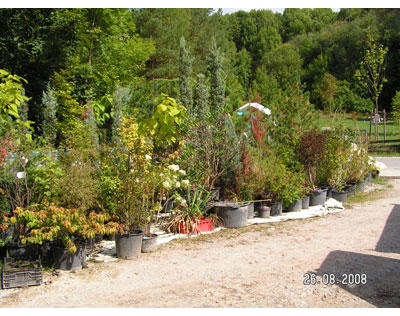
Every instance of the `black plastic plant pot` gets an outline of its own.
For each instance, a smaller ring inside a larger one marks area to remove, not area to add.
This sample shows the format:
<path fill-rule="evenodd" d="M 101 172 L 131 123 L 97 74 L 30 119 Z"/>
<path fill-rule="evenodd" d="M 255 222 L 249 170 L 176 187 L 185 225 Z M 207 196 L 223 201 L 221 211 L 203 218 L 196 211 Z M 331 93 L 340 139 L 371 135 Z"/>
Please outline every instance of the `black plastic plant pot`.
<path fill-rule="evenodd" d="M 270 214 L 271 208 L 265 205 L 264 205 L 259 208 L 258 209 L 258 217 L 263 218 L 269 218 L 270 216 Z"/>
<path fill-rule="evenodd" d="M 345 188 L 346 193 L 347 191 L 347 196 L 350 197 L 355 196 L 356 188 L 356 184 L 354 183 L 349 183 Z"/>
<path fill-rule="evenodd" d="M 100 243 L 103 239 L 103 235 L 100 235 L 96 234 L 94 238 L 88 239 L 86 242 L 87 247 L 90 248 L 94 248 L 94 247 L 96 243 Z"/>
<path fill-rule="evenodd" d="M 254 218 L 254 203 L 249 203 L 248 208 L 248 219 L 250 219 Z"/>
<path fill-rule="evenodd" d="M 360 181 L 362 182 L 358 182 L 356 186 L 356 191 L 361 193 L 365 191 L 365 187 L 366 183 L 365 181 Z"/>
<path fill-rule="evenodd" d="M 302 207 L 302 199 L 300 199 L 293 201 L 288 207 L 287 212 L 294 212 L 301 211 Z"/>
<path fill-rule="evenodd" d="M 31 261 L 40 259 L 39 258 L 39 245 L 33 244 L 29 244 L 23 245 L 18 242 L 8 242 L 6 246 L 5 246 L 8 257 L 13 258 L 17 260 L 26 260 Z"/>
<path fill-rule="evenodd" d="M 121 259 L 125 259 L 128 260 L 133 259 L 138 257 L 142 249 L 143 231 L 137 230 L 127 234 L 115 234 L 115 238 L 117 257 Z"/>
<path fill-rule="evenodd" d="M 76 252 L 72 255 L 65 247 L 61 247 L 55 246 L 53 249 L 54 252 L 55 266 L 56 269 L 65 270 L 67 271 L 80 269 L 86 265 L 86 247 L 82 245 L 78 247 Z"/>
<path fill-rule="evenodd" d="M 282 214 L 282 201 L 278 201 L 276 202 L 272 202 L 270 205 L 271 209 L 270 212 L 270 216 L 281 216 Z"/>
<path fill-rule="evenodd" d="M 6 256 L 6 247 L 4 246 L 0 246 L 0 261 L 4 261 L 3 260 Z"/>
<path fill-rule="evenodd" d="M 261 202 L 256 202 L 254 205 L 255 211 L 257 212 L 257 216 L 261 218 L 266 218 L 270 217 L 270 213 L 271 209 L 268 202 L 267 201 L 263 201 Z"/>
<path fill-rule="evenodd" d="M 327 195 L 326 199 L 332 198 L 332 187 L 328 186 L 327 189 Z"/>
<path fill-rule="evenodd" d="M 332 190 L 332 198 L 340 202 L 344 202 L 347 201 L 348 193 L 345 191 L 341 191 L 339 192 Z"/>
<path fill-rule="evenodd" d="M 158 246 L 158 237 L 157 235 L 153 235 L 150 237 L 144 236 L 143 238 L 141 252 L 146 253 L 154 252 L 157 250 Z"/>
<path fill-rule="evenodd" d="M 248 207 L 250 203 L 239 204 L 231 201 L 221 201 L 223 202 L 218 202 L 214 204 L 216 211 L 217 216 L 221 219 L 224 227 L 229 228 L 234 228 L 243 227 L 247 225 L 248 213 L 249 215 Z"/>
<path fill-rule="evenodd" d="M 111 241 L 115 241 L 115 235 L 113 234 L 111 235 L 106 235 L 103 237 L 105 241 L 106 240 Z"/>
<path fill-rule="evenodd" d="M 314 206 L 323 205 L 325 202 L 326 201 L 328 188 L 322 188 L 318 190 L 311 191 L 310 202 L 310 206 Z"/>
<path fill-rule="evenodd" d="M 310 204 L 310 196 L 306 196 L 302 198 L 302 209 L 308 209 Z"/>

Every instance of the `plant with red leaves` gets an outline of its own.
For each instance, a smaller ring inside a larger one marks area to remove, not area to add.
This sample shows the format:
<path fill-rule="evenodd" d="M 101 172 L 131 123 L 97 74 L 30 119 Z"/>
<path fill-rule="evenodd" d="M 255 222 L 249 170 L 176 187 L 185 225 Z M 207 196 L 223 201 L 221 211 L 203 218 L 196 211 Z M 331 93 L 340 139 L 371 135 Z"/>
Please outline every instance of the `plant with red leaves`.
<path fill-rule="evenodd" d="M 315 129 L 312 129 L 301 136 L 299 145 L 296 151 L 300 161 L 303 165 L 307 175 L 307 179 L 308 185 L 314 189 L 316 188 L 316 171 L 318 167 L 323 161 L 327 154 L 327 145 L 328 137 L 325 132 L 319 132 Z"/>

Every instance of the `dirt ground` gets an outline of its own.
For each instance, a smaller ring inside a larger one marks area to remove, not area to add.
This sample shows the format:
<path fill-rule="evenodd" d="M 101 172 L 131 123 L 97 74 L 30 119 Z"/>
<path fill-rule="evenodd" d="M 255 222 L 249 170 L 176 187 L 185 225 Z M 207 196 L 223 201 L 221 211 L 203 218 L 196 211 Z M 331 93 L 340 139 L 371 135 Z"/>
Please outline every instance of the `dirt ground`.
<path fill-rule="evenodd" d="M 0 291 L 0 307 L 7 307 L 400 307 L 400 180 L 390 180 L 394 187 L 383 194 L 383 198 L 375 201 L 359 203 L 341 213 L 333 214 L 319 218 L 260 225 L 232 230 L 224 230 L 218 233 L 190 240 L 177 240 L 163 246 L 155 253 L 142 255 L 136 260 L 105 263 L 89 263 L 89 268 L 74 272 L 61 272 L 57 275 L 46 273 L 44 279 L 47 283 L 42 286 Z M 366 274 L 366 285 L 342 284 L 342 277 L 351 282 L 352 276 Z M 314 273 L 320 284 L 304 285 L 305 273 Z M 332 274 L 340 284 L 324 285 L 322 279 Z"/>

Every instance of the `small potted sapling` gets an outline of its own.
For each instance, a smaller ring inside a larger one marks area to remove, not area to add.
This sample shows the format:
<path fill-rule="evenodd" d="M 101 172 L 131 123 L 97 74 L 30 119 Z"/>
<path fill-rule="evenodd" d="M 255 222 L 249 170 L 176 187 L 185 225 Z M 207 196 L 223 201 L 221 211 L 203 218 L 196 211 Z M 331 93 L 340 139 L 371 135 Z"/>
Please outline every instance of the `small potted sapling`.
<path fill-rule="evenodd" d="M 307 185 L 310 189 L 310 199 L 309 206 L 321 205 L 325 202 L 328 189 L 317 185 L 318 171 L 320 168 L 321 164 L 323 164 L 327 154 L 327 134 L 324 132 L 319 132 L 315 129 L 312 129 L 301 136 L 299 145 L 296 151 L 300 161 L 303 164 L 307 179 Z"/>
<path fill-rule="evenodd" d="M 254 169 L 253 174 L 254 178 L 253 183 L 254 183 L 253 192 L 254 196 L 260 199 L 269 201 L 261 203 L 261 207 L 265 206 L 270 208 L 270 216 L 277 216 L 282 215 L 282 201 L 286 184 L 287 170 L 284 164 L 279 159 L 275 152 L 270 148 L 264 145 L 265 146 L 260 146 L 251 148 L 252 168 Z"/>
<path fill-rule="evenodd" d="M 369 159 L 366 147 L 359 144 L 352 144 L 350 157 L 347 166 L 347 183 L 355 183 L 357 192 L 364 192 L 365 188 L 366 179 L 368 171 L 368 161 Z"/>
<path fill-rule="evenodd" d="M 185 192 L 189 186 L 189 181 L 184 178 L 186 172 L 177 165 L 173 164 L 165 167 L 159 164 L 153 164 L 147 173 L 148 177 L 142 178 L 141 186 L 147 188 L 147 194 L 143 196 L 142 203 L 144 206 L 144 210 L 145 216 L 143 225 L 144 229 L 144 235 L 142 247 L 142 252 L 154 252 L 157 248 L 157 236 L 154 232 L 158 223 L 160 212 L 169 202 L 173 198 L 176 205 L 180 205 L 183 201 L 179 192 Z"/>
<path fill-rule="evenodd" d="M 303 202 L 302 196 L 306 195 L 305 194 L 304 183 L 304 178 L 302 173 L 298 172 L 297 173 L 288 171 L 287 183 L 285 187 L 284 193 L 285 195 L 283 200 L 286 207 L 287 205 L 287 212 L 292 212 L 301 211 Z"/>
<path fill-rule="evenodd" d="M 347 200 L 347 192 L 344 188 L 346 183 L 349 161 L 349 157 L 351 156 L 351 148 L 350 144 L 346 140 L 344 136 L 339 133 L 334 131 L 329 135 L 327 156 L 325 165 L 324 167 L 328 174 L 327 181 L 332 189 L 332 198 L 337 200 L 343 202 Z"/>
<path fill-rule="evenodd" d="M 153 196 L 154 184 L 156 180 L 152 171 L 152 153 L 153 147 L 152 143 L 148 141 L 147 137 L 140 133 L 139 126 L 134 117 L 128 117 L 123 119 L 119 133 L 122 147 L 114 148 L 114 157 L 119 158 L 126 163 L 122 165 L 120 164 L 118 172 L 116 176 L 118 179 L 118 186 L 115 191 L 115 196 L 118 200 L 115 204 L 115 215 L 117 216 L 120 227 L 120 233 L 115 235 L 115 240 L 117 253 L 117 257 L 124 259 L 132 259 L 138 257 L 142 248 L 143 232 L 142 227 L 146 224 L 147 218 L 152 216 L 153 205 L 150 202 Z"/>
<path fill-rule="evenodd" d="M 235 172 L 235 181 L 234 190 L 231 190 L 234 200 L 247 201 L 252 201 L 257 200 L 258 190 L 260 186 L 257 173 L 259 171 L 257 167 L 257 160 L 253 158 L 251 153 L 253 150 L 246 142 L 242 142 L 241 149 L 240 168 L 237 168 Z M 254 203 L 250 202 L 248 209 L 248 219 L 254 218 L 254 210 L 258 211 L 258 208 L 260 208 L 262 203 L 258 202 Z"/>

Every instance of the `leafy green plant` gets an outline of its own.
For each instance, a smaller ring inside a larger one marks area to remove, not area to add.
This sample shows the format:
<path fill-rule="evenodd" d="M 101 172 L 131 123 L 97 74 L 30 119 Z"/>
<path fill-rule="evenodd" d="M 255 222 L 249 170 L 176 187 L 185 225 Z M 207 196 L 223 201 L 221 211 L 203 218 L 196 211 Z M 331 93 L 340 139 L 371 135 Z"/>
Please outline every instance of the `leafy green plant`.
<path fill-rule="evenodd" d="M 12 238 L 12 236 L 9 236 L 5 239 L 0 238 L 0 247 L 2 247 L 6 245 Z M 1 230 L 1 226 L 0 228 Z"/>
<path fill-rule="evenodd" d="M 292 172 L 288 170 L 285 178 L 283 178 L 284 182 L 284 187 L 281 196 L 283 202 L 283 206 L 286 207 L 290 205 L 294 201 L 298 200 L 304 196 L 306 191 L 305 182 L 305 175 L 301 172 Z"/>
<path fill-rule="evenodd" d="M 204 186 L 209 190 L 219 186 L 230 188 L 234 180 L 229 176 L 234 177 L 236 169 L 240 167 L 240 157 L 239 138 L 235 132 L 235 128 L 231 119 L 227 114 L 223 113 L 213 114 L 209 112 L 200 117 L 196 118 L 191 121 L 190 127 L 185 139 L 185 146 L 182 156 L 182 164 L 185 170 L 187 170 L 191 181 Z"/>
<path fill-rule="evenodd" d="M 168 164 L 169 159 L 155 160 L 153 146 L 149 135 L 144 134 L 136 121 L 133 117 L 125 117 L 122 122 L 120 131 L 121 147 L 117 147 L 113 149 L 112 157 L 117 157 L 119 169 L 114 173 L 106 166 L 104 166 L 107 173 L 103 179 L 109 185 L 114 186 L 117 200 L 110 199 L 106 199 L 107 203 L 113 207 L 119 222 L 125 231 L 130 231 L 138 227 L 143 227 L 146 234 L 150 234 L 151 227 L 157 223 L 160 212 L 163 206 L 168 200 L 173 192 L 181 190 L 189 185 L 189 181 L 183 178 L 187 173 L 175 164 Z M 174 158 L 175 154 L 170 158 Z"/>
<path fill-rule="evenodd" d="M 154 115 L 147 120 L 143 120 L 140 124 L 140 129 L 142 134 L 149 134 L 152 138 L 155 145 L 160 145 L 165 142 L 169 145 L 176 143 L 180 134 L 183 121 L 185 117 L 186 111 L 185 107 L 177 103 L 176 100 L 163 93 L 158 101 L 161 102 L 157 105 Z"/>
<path fill-rule="evenodd" d="M 272 138 L 279 154 L 288 168 L 294 171 L 299 169 L 301 165 L 295 151 L 299 144 L 301 135 L 312 128 L 315 121 L 315 114 L 314 107 L 309 100 L 308 94 L 303 92 L 303 91 L 299 84 L 294 84 L 289 90 L 285 92 L 285 96 L 280 99 L 272 108 L 271 120 L 268 129 L 270 138 Z"/>
<path fill-rule="evenodd" d="M 395 95 L 392 100 L 392 118 L 395 123 L 399 125 L 400 125 L 400 91 L 397 91 Z"/>
<path fill-rule="evenodd" d="M 2 121 L 7 119 L 7 115 L 15 118 L 19 118 L 19 111 L 18 109 L 22 102 L 30 100 L 25 95 L 21 93 L 23 87 L 21 83 L 22 82 L 28 83 L 25 79 L 16 75 L 12 75 L 8 72 L 0 68 L 0 118 Z"/>
<path fill-rule="evenodd" d="M 351 156 L 351 143 L 344 132 L 344 128 L 338 128 L 333 130 L 329 133 L 327 145 L 327 154 L 323 162 L 319 167 L 317 171 L 317 179 L 319 176 L 319 185 L 328 184 L 337 191 L 343 190 L 348 174 L 349 157 Z"/>
<path fill-rule="evenodd" d="M 303 174 L 299 172 L 293 172 L 288 169 L 277 154 L 276 150 L 266 145 L 263 146 L 253 147 L 251 151 L 251 155 L 253 163 L 254 186 L 254 197 L 265 199 L 271 199 L 274 201 L 284 200 L 285 205 L 303 196 L 304 192 L 304 186 L 305 178 Z"/>

